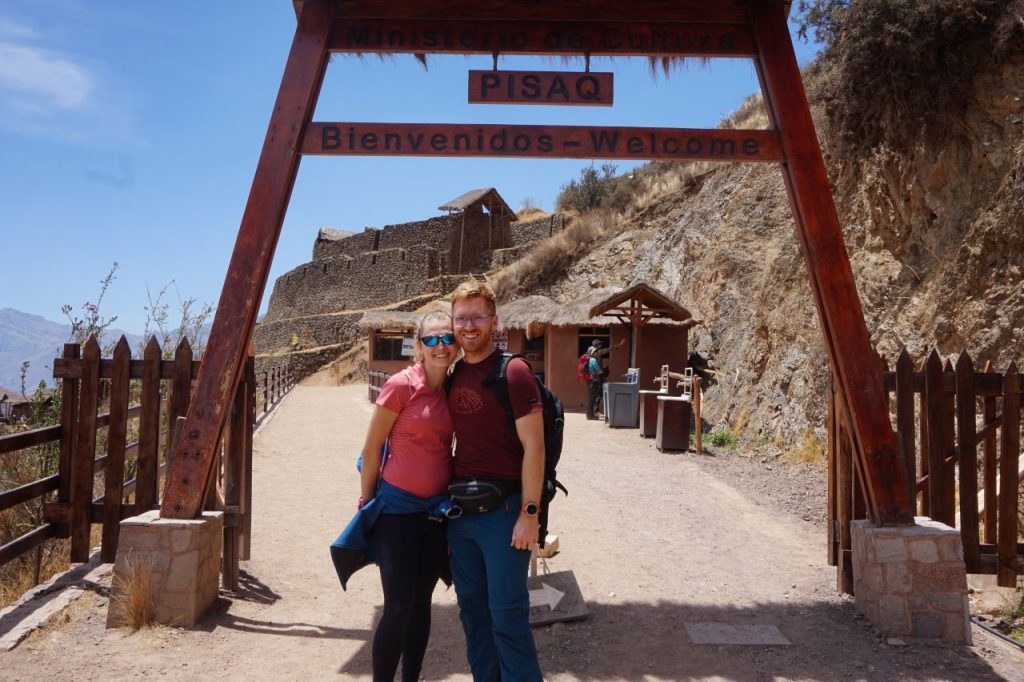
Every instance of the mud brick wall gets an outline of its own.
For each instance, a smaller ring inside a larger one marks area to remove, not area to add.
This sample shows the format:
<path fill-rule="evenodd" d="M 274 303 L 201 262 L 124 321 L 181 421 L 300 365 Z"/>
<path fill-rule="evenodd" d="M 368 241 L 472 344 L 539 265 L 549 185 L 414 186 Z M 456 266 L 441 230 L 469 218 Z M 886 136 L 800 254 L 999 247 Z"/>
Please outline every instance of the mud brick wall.
<path fill-rule="evenodd" d="M 511 228 L 511 242 L 507 245 L 511 247 L 527 245 L 549 237 L 563 230 L 565 225 L 565 217 L 559 213 L 548 217 L 512 223 Z"/>
<path fill-rule="evenodd" d="M 275 283 L 265 320 L 269 322 L 294 317 L 379 306 L 421 294 L 427 280 L 442 274 L 442 256 L 436 249 L 422 246 L 415 250 L 400 248 L 364 253 L 355 258 L 341 256 L 304 264 L 281 276 Z"/>

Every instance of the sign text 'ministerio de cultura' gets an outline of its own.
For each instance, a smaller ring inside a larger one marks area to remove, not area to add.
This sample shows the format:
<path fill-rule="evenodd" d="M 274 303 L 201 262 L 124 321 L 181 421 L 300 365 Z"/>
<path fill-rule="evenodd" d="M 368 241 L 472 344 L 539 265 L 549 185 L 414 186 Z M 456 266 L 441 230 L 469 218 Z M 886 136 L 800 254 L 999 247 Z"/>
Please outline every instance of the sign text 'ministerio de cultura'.
<path fill-rule="evenodd" d="M 639 23 L 589 23 L 563 24 L 512 22 L 496 22 L 483 26 L 479 22 L 422 20 L 414 22 L 367 20 L 341 20 L 335 30 L 330 50 L 347 52 L 504 53 L 548 54 L 570 53 L 599 55 L 624 54 L 696 55 L 713 56 L 753 56 L 753 41 L 746 27 L 714 24 Z"/>
<path fill-rule="evenodd" d="M 711 130 L 656 128 L 512 125 L 354 123 L 312 123 L 306 131 L 301 153 L 316 155 L 470 156 L 565 158 L 650 159 L 697 159 L 723 161 L 773 161 L 782 159 L 779 144 L 774 132 L 765 130 Z"/>

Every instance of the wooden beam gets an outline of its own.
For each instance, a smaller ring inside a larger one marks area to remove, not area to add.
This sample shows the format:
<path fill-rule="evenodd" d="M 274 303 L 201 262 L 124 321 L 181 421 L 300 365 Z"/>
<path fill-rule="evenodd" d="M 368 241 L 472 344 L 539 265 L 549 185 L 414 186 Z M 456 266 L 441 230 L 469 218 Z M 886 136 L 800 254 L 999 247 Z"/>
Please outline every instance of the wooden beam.
<path fill-rule="evenodd" d="M 246 207 L 242 219 L 193 396 L 169 472 L 161 512 L 164 518 L 194 518 L 199 512 L 222 429 L 236 389 L 286 210 L 300 162 L 299 147 L 318 98 L 327 61 L 335 4 L 324 0 L 306 0 L 302 9 Z"/>
<path fill-rule="evenodd" d="M 754 32 L 761 55 L 756 62 L 770 118 L 778 128 L 786 160 L 782 169 L 827 347 L 850 417 L 856 456 L 863 469 L 870 513 L 875 522 L 884 525 L 914 523 L 906 476 L 886 410 L 882 380 L 877 368 L 821 153 L 788 30 L 784 4 L 778 1 L 751 5 Z"/>
<path fill-rule="evenodd" d="M 521 55 L 658 56 L 752 58 L 756 53 L 749 28 L 742 24 L 640 22 L 601 22 L 497 21 L 484 23 L 480 21 L 409 19 L 376 20 L 344 17 L 338 19 L 329 50 L 336 53 L 516 54 Z"/>
<path fill-rule="evenodd" d="M 662 0 L 634 0 L 628 3 L 615 0 L 578 0 L 571 2 L 543 2 L 539 0 L 490 0 L 486 3 L 475 0 L 447 0 L 443 2 L 423 2 L 419 0 L 347 0 L 343 3 L 345 18 L 409 19 L 422 20 L 455 20 L 474 19 L 492 22 L 504 20 L 577 21 L 584 15 L 588 21 L 696 21 L 714 23 L 741 23 L 747 20 L 747 6 L 752 0 L 721 0 L 715 3 L 704 0 L 675 0 L 669 3 Z M 301 0 L 292 0 L 297 12 L 310 2 Z"/>
<path fill-rule="evenodd" d="M 776 132 L 768 130 L 752 130 L 522 125 L 480 124 L 432 124 L 341 122 L 316 122 L 309 125 L 302 144 L 302 154 L 307 155 L 397 156 L 614 159 L 648 160 L 652 159 L 757 162 L 769 162 L 784 160 Z"/>

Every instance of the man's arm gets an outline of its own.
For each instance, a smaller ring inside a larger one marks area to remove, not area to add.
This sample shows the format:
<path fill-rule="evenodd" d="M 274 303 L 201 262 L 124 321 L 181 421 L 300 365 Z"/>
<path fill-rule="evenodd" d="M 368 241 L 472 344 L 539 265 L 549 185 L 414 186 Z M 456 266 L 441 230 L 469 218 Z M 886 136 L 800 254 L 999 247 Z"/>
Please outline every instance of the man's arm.
<path fill-rule="evenodd" d="M 515 423 L 517 434 L 524 448 L 521 478 L 522 478 L 522 503 L 533 502 L 540 505 L 543 486 L 545 459 L 543 425 L 543 411 L 534 411 L 516 420 Z M 539 519 L 537 515 L 529 516 L 521 511 L 514 528 L 512 538 L 512 546 L 518 549 L 528 549 L 539 540 Z"/>

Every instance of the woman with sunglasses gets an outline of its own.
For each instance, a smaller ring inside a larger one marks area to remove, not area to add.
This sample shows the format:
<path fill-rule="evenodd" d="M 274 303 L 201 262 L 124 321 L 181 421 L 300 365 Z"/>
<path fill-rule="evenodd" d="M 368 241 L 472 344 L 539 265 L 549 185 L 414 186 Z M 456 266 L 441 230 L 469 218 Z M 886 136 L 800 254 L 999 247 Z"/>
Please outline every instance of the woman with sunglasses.
<path fill-rule="evenodd" d="M 446 375 L 457 354 L 451 316 L 447 312 L 437 311 L 424 315 L 417 328 L 417 362 L 391 377 L 380 391 L 362 451 L 361 492 L 357 506 L 374 517 L 371 546 L 380 570 L 385 605 L 372 642 L 373 680 L 393 680 L 401 658 L 403 681 L 418 680 L 429 636 L 432 592 L 442 574 L 450 581 L 445 530 L 437 512 L 452 477 L 451 451 L 453 431 L 444 388 Z"/>

